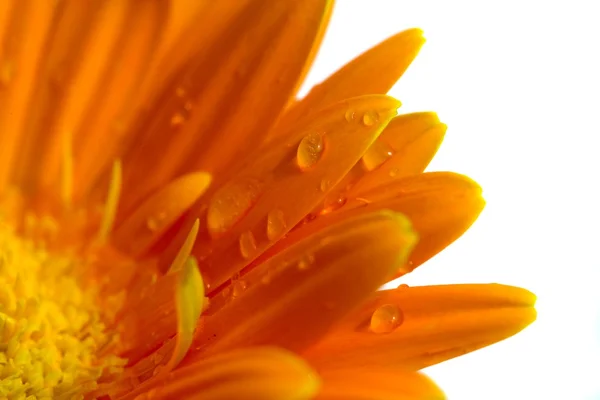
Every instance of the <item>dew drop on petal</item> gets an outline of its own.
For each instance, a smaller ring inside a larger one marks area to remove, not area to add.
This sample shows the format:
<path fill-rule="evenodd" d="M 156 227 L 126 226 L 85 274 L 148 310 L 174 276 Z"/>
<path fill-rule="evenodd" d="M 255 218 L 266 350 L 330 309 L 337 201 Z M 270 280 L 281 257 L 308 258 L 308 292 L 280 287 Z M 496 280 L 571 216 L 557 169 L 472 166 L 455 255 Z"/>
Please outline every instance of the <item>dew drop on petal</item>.
<path fill-rule="evenodd" d="M 240 219 L 244 216 L 255 203 L 260 193 L 261 187 L 260 181 L 248 178 L 239 181 L 235 181 L 225 186 L 216 193 L 211 200 L 207 212 L 207 228 L 212 237 L 214 237 L 227 231 Z"/>
<path fill-rule="evenodd" d="M 255 252 L 257 248 L 255 237 L 251 231 L 246 231 L 240 235 L 239 240 L 239 244 L 240 252 L 243 258 L 246 259 L 250 258 Z"/>
<path fill-rule="evenodd" d="M 232 297 L 234 298 L 238 297 L 245 291 L 247 287 L 247 283 L 243 280 L 239 279 L 240 280 L 235 280 L 232 284 Z"/>
<path fill-rule="evenodd" d="M 323 138 L 318 132 L 311 132 L 304 137 L 300 142 L 297 149 L 297 163 L 300 169 L 303 170 L 309 169 L 317 163 L 321 157 L 324 146 Z"/>
<path fill-rule="evenodd" d="M 172 117 L 170 121 L 171 126 L 178 126 L 182 125 L 185 121 L 185 117 L 182 113 L 176 112 Z"/>
<path fill-rule="evenodd" d="M 356 112 L 350 109 L 348 110 L 347 110 L 345 114 L 345 118 L 347 122 L 352 122 L 354 121 L 356 117 Z"/>
<path fill-rule="evenodd" d="M 309 268 L 314 262 L 315 258 L 313 254 L 304 254 L 298 261 L 297 266 L 299 270 L 305 270 Z"/>
<path fill-rule="evenodd" d="M 363 165 L 367 171 L 372 171 L 380 166 L 391 157 L 393 156 L 394 152 L 392 148 L 387 144 L 379 140 L 372 145 L 362 157 Z"/>
<path fill-rule="evenodd" d="M 399 172 L 399 169 L 397 168 L 392 168 L 389 172 L 389 176 L 393 178 L 397 176 Z"/>
<path fill-rule="evenodd" d="M 321 192 L 326 192 L 331 186 L 331 181 L 330 181 L 326 179 L 322 179 L 320 183 L 320 188 Z"/>
<path fill-rule="evenodd" d="M 376 112 L 372 111 L 366 111 L 363 115 L 362 121 L 365 126 L 372 126 L 376 123 L 377 123 L 379 119 L 379 115 Z"/>
<path fill-rule="evenodd" d="M 403 313 L 397 305 L 389 304 L 385 304 L 376 309 L 371 316 L 370 326 L 370 330 L 375 333 L 390 333 L 400 326 L 403 322 L 404 318 Z"/>
<path fill-rule="evenodd" d="M 404 283 L 402 284 L 401 284 L 396 288 L 399 289 L 405 289 L 409 288 L 409 285 Z"/>
<path fill-rule="evenodd" d="M 166 214 L 164 212 L 160 212 L 160 213 L 154 216 L 151 216 L 147 218 L 146 223 L 147 228 L 152 232 L 155 232 L 162 228 L 163 225 L 166 218 Z"/>
<path fill-rule="evenodd" d="M 284 233 L 287 226 L 284 216 L 283 212 L 279 209 L 274 209 L 269 212 L 267 218 L 267 237 L 272 241 L 277 239 Z"/>

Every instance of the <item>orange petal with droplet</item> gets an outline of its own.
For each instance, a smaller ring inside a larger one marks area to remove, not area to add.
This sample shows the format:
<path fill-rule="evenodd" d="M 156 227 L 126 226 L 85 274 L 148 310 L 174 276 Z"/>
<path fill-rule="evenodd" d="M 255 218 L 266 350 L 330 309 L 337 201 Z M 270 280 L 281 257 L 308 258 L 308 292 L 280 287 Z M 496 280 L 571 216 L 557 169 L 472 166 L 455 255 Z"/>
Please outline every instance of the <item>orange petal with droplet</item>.
<path fill-rule="evenodd" d="M 419 112 L 397 116 L 393 118 L 377 139 L 363 156 L 361 162 L 357 163 L 341 181 L 327 193 L 324 203 L 318 206 L 311 214 L 316 215 L 330 212 L 342 206 L 349 197 L 357 197 L 358 193 L 395 180 L 423 172 L 435 154 L 443 139 L 447 127 L 440 122 L 436 114 L 432 112 Z"/>
<path fill-rule="evenodd" d="M 373 366 L 366 368 L 361 364 L 348 364 L 345 368 L 339 369 L 318 371 L 322 381 L 322 387 L 315 399 L 320 400 L 440 400 L 447 399 L 441 389 L 432 381 L 424 375 L 420 373 L 391 366 L 382 367 L 378 366 Z"/>
<path fill-rule="evenodd" d="M 261 347 L 234 351 L 212 357 L 178 369 L 161 379 L 157 379 L 148 387 L 146 392 L 134 397 L 139 391 L 135 391 L 121 399 L 127 400 L 194 399 L 210 400 L 239 398 L 273 400 L 290 399 L 305 399 L 312 398 L 320 386 L 320 379 L 303 360 L 282 349 L 267 347 Z"/>
<path fill-rule="evenodd" d="M 338 320 L 363 301 L 386 280 L 405 260 L 417 239 L 407 219 L 399 214 L 383 211 L 349 219 L 311 236 L 280 253 L 242 277 L 246 288 L 215 314 L 205 318 L 205 322 L 195 341 L 199 349 L 196 358 L 230 349 L 264 344 L 275 345 L 297 351 L 307 347 L 320 337 Z"/>
<path fill-rule="evenodd" d="M 126 252 L 134 256 L 143 255 L 178 218 L 203 194 L 210 184 L 211 176 L 203 171 L 186 175 L 173 181 L 149 198 L 115 230 L 113 238 L 115 244 Z"/>
<path fill-rule="evenodd" d="M 505 339 L 519 332 L 535 320 L 536 314 L 534 307 L 536 296 L 522 288 L 495 284 L 468 284 L 413 287 L 400 287 L 396 289 L 377 292 L 371 299 L 341 322 L 328 336 L 305 353 L 305 357 L 318 369 L 336 369 L 355 364 L 368 369 L 372 366 L 382 367 L 393 366 L 416 370 L 424 368 L 484 347 Z M 403 314 L 403 322 L 388 333 L 374 333 L 370 331 L 371 317 L 375 309 L 387 304 L 397 305 Z"/>
<path fill-rule="evenodd" d="M 136 167 L 127 171 L 123 181 L 130 189 L 124 200 L 125 210 L 176 175 L 194 170 L 202 170 L 221 175 L 236 161 L 248 155 L 248 149 L 259 145 L 294 92 L 304 72 L 306 62 L 331 7 L 331 2 L 326 0 L 268 2 L 242 0 L 226 2 L 207 2 L 202 11 L 202 21 L 191 25 L 181 37 L 181 45 L 174 46 L 172 58 L 166 57 L 166 65 L 181 57 L 180 52 L 188 55 L 180 67 L 164 78 L 164 84 L 148 106 L 148 111 L 135 127 L 136 143 L 124 157 L 124 163 Z"/>
<path fill-rule="evenodd" d="M 343 99 L 370 94 L 384 94 L 388 92 L 410 65 L 418 53 L 425 40 L 420 29 L 410 29 L 394 35 L 350 62 L 320 84 L 315 86 L 306 97 L 291 106 L 282 117 L 274 130 L 270 133 L 270 137 L 274 138 L 286 133 L 286 129 L 297 121 Z"/>
<path fill-rule="evenodd" d="M 391 210 L 407 215 L 419 236 L 419 241 L 410 255 L 405 265 L 397 271 L 397 276 L 409 272 L 429 259 L 449 245 L 464 233 L 478 217 L 485 204 L 481 194 L 481 188 L 468 177 L 453 173 L 433 172 L 399 180 L 366 193 L 360 198 L 349 199 L 343 207 L 299 225 L 283 239 L 279 241 L 253 262 L 248 268 L 252 268 L 286 248 L 301 240 L 316 234 L 331 225 L 347 219 L 381 210 Z"/>
<path fill-rule="evenodd" d="M 341 180 L 362 155 L 396 113 L 399 101 L 386 96 L 366 96 L 344 101 L 324 110 L 305 124 L 295 127 L 292 134 L 257 151 L 250 164 L 240 170 L 239 174 L 217 191 L 209 201 L 206 217 L 206 230 L 200 233 L 193 253 L 199 261 L 203 277 L 213 290 L 227 280 L 285 234 L 322 200 L 327 189 Z M 240 246 L 251 232 L 256 245 L 251 251 L 245 251 Z M 278 215 L 276 234 L 269 234 L 269 216 Z M 361 118 L 350 122 L 346 120 L 345 114 L 350 108 Z M 205 204 L 197 204 L 190 214 L 190 218 L 195 218 Z M 322 145 L 315 144 L 314 136 L 322 137 Z M 374 119 L 366 124 L 361 119 L 367 115 Z"/>

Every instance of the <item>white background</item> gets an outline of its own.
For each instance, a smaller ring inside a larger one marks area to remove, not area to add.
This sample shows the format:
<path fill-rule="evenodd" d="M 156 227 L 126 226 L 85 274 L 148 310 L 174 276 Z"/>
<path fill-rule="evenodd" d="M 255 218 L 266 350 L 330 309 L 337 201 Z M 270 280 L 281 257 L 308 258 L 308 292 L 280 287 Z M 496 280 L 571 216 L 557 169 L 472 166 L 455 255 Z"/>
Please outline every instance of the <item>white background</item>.
<path fill-rule="evenodd" d="M 413 285 L 446 283 L 497 282 L 527 287 L 538 295 L 538 321 L 521 334 L 502 343 L 426 370 L 446 391 L 451 400 L 600 399 L 600 263 L 597 249 L 600 245 L 600 166 L 599 125 L 596 117 L 600 112 L 600 1 L 508 1 L 338 0 L 330 28 L 306 87 L 320 81 L 361 52 L 398 31 L 415 26 L 424 28 L 427 41 L 420 55 L 391 93 L 403 102 L 402 112 L 434 109 L 449 126 L 445 142 L 429 169 L 463 172 L 481 183 L 488 205 L 480 219 L 460 241 L 404 280 Z"/>

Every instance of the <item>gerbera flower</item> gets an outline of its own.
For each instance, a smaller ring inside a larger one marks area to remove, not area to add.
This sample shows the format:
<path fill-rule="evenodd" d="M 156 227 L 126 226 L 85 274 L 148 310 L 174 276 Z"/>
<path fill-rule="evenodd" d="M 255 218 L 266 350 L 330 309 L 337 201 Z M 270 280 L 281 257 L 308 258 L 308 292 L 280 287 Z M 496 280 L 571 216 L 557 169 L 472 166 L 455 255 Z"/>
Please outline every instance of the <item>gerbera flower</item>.
<path fill-rule="evenodd" d="M 449 285 L 376 291 L 381 285 L 416 268 L 459 237 L 473 223 L 484 206 L 480 187 L 467 177 L 452 173 L 422 173 L 443 139 L 445 127 L 432 112 L 397 115 L 398 101 L 385 95 L 413 60 L 425 39 L 417 28 L 399 33 L 353 61 L 298 101 L 293 98 L 318 48 L 333 6 L 330 1 L 48 1 L 20 0 L 0 3 L 0 212 L 0 397 L 11 399 L 154 399 L 305 398 L 422 399 L 443 398 L 443 393 L 417 370 L 507 338 L 534 320 L 534 295 L 522 289 L 499 285 Z"/>

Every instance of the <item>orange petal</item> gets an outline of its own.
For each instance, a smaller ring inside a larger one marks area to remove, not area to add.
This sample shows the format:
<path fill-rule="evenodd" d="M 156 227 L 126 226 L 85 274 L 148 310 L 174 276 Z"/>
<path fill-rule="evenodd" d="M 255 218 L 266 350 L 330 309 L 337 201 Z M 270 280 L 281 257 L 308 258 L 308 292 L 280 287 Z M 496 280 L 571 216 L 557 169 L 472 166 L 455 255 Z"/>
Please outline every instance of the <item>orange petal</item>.
<path fill-rule="evenodd" d="M 328 187 L 338 183 L 362 155 L 394 115 L 399 104 L 396 100 L 386 96 L 367 96 L 348 100 L 333 106 L 316 115 L 305 125 L 295 127 L 294 133 L 257 151 L 251 163 L 242 169 L 239 174 L 215 193 L 210 200 L 206 214 L 206 224 L 202 224 L 195 249 L 193 253 L 199 261 L 203 277 L 213 290 L 228 279 L 283 236 L 322 200 Z M 361 116 L 368 115 L 374 119 L 366 124 L 361 121 L 348 122 L 344 117 L 349 108 Z M 206 207 L 205 203 L 199 203 L 190 214 L 190 222 Z"/>
<path fill-rule="evenodd" d="M 481 196 L 481 188 L 469 178 L 458 174 L 441 172 L 433 172 L 399 180 L 391 184 L 374 189 L 358 198 L 348 199 L 343 207 L 310 220 L 300 225 L 258 258 L 252 265 L 256 265 L 297 242 L 313 235 L 340 221 L 380 210 L 392 210 L 407 215 L 419 235 L 419 241 L 409 257 L 407 264 L 398 270 L 398 276 L 409 272 L 429 259 L 442 250 L 463 234 L 476 219 L 483 208 L 484 202 Z"/>
<path fill-rule="evenodd" d="M 348 364 L 361 366 L 367 370 L 372 366 L 393 366 L 416 370 L 453 358 L 503 340 L 519 332 L 536 319 L 535 295 L 524 289 L 496 284 L 470 284 L 414 287 L 401 287 L 397 289 L 377 292 L 368 302 L 341 322 L 327 337 L 305 353 L 306 358 L 319 369 L 331 369 L 344 368 Z M 390 310 L 395 312 L 395 322 L 390 319 Z"/>
<path fill-rule="evenodd" d="M 279 400 L 283 399 L 298 400 L 312 398 L 318 390 L 320 383 L 319 378 L 303 360 L 284 350 L 270 347 L 261 347 L 240 350 L 218 355 L 178 369 L 161 379 L 157 379 L 143 389 L 148 391 L 135 397 L 140 391 L 136 390 L 121 399 L 128 400 L 191 399 L 213 400 L 236 399 L 244 398 L 249 399 Z"/>
<path fill-rule="evenodd" d="M 425 40 L 422 35 L 422 31 L 418 29 L 411 29 L 394 35 L 350 62 L 322 83 L 314 87 L 306 97 L 293 105 L 284 115 L 270 135 L 274 137 L 284 134 L 287 128 L 301 118 L 308 116 L 321 109 L 344 99 L 369 94 L 386 94 L 402 75 L 417 55 Z"/>
<path fill-rule="evenodd" d="M 211 176 L 203 172 L 199 172 L 180 177 L 164 187 L 148 199 L 114 231 L 114 243 L 126 252 L 134 256 L 143 255 L 178 218 L 203 194 L 210 184 Z"/>
<path fill-rule="evenodd" d="M 207 2 L 202 11 L 202 23 L 194 22 L 181 37 L 183 51 L 178 45 L 172 51 L 176 60 L 181 52 L 190 54 L 181 67 L 164 79 L 165 85 L 148 106 L 148 111 L 135 127 L 136 143 L 124 157 L 124 164 L 136 166 L 127 171 L 123 181 L 131 188 L 123 202 L 126 211 L 142 198 L 178 174 L 198 169 L 220 174 L 240 158 L 248 154 L 248 149 L 260 143 L 294 92 L 304 71 L 304 66 L 331 6 L 329 0 L 287 1 L 274 3 L 244 0 L 229 2 Z M 170 58 L 166 58 L 167 63 L 173 62 Z"/>
<path fill-rule="evenodd" d="M 358 196 L 359 193 L 388 182 L 423 172 L 435 154 L 443 139 L 447 127 L 440 122 L 436 114 L 432 112 L 420 112 L 396 116 L 388 125 L 377 139 L 363 156 L 361 162 L 357 163 L 341 182 L 328 192 L 323 204 L 319 205 L 311 214 L 316 215 L 330 212 L 342 206 L 348 197 Z"/>
<path fill-rule="evenodd" d="M 349 364 L 344 368 L 340 369 L 319 371 L 322 381 L 322 387 L 316 399 L 321 400 L 446 400 L 444 393 L 428 378 L 424 375 L 416 372 L 388 366 L 384 367 L 374 366 L 368 368 L 358 365 Z"/>
<path fill-rule="evenodd" d="M 272 258 L 242 277 L 243 286 L 231 295 L 235 297 L 217 313 L 206 318 L 203 328 L 195 340 L 201 352 L 194 355 L 201 357 L 234 348 L 266 344 L 275 345 L 295 350 L 306 348 L 326 332 L 332 324 L 363 301 L 403 263 L 417 239 L 407 219 L 401 215 L 388 212 L 381 212 L 362 216 L 345 221 L 306 239 Z"/>

